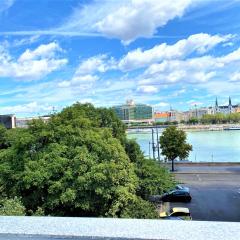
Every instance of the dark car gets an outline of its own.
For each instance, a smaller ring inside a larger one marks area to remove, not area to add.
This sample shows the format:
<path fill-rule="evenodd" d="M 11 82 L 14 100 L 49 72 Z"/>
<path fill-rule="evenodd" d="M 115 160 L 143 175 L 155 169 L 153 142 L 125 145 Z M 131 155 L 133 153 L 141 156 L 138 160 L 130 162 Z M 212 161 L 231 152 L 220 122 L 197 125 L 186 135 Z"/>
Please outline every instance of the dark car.
<path fill-rule="evenodd" d="M 174 190 L 172 191 L 171 191 L 162 195 L 161 200 L 165 202 L 190 202 L 191 200 L 191 196 L 189 192 L 190 191 L 182 190 Z"/>
<path fill-rule="evenodd" d="M 188 192 L 189 192 L 189 188 L 185 186 L 180 185 L 176 185 L 175 189 L 173 190 L 184 190 Z"/>
<path fill-rule="evenodd" d="M 185 191 L 190 192 L 190 191 L 189 187 L 184 186 L 180 185 L 176 185 L 174 189 L 173 187 L 172 189 L 168 191 L 164 191 L 164 193 L 168 193 L 168 192 L 177 190 L 181 190 Z"/>

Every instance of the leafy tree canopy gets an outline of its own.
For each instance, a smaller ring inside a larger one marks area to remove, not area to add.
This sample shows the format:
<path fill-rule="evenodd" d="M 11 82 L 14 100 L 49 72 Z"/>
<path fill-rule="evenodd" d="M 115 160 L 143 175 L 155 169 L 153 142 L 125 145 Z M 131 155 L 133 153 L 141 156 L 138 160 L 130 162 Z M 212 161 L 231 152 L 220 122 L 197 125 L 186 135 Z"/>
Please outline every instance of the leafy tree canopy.
<path fill-rule="evenodd" d="M 182 130 L 178 130 L 175 126 L 171 126 L 167 128 L 166 128 L 160 138 L 160 142 L 162 153 L 168 160 L 172 161 L 172 171 L 174 171 L 174 160 L 177 158 L 182 159 L 186 159 L 184 158 L 188 157 L 189 153 L 192 149 L 192 146 L 186 142 L 186 133 Z"/>
<path fill-rule="evenodd" d="M 47 123 L 40 120 L 33 120 L 27 129 L 17 129 L 7 130 L 0 128 L 0 193 L 9 198 L 20 197 L 27 214 L 67 216 L 98 216 L 121 217 L 137 217 L 152 218 L 156 214 L 152 205 L 145 200 L 149 194 L 159 194 L 164 190 L 173 186 L 174 182 L 169 174 L 163 169 L 151 161 L 146 160 L 136 142 L 126 138 L 124 124 L 120 121 L 112 110 L 101 108 L 95 108 L 90 104 L 77 104 L 66 108 L 60 113 L 52 116 Z"/>
<path fill-rule="evenodd" d="M 12 199 L 7 199 L 5 198 L 0 200 L 0 215 L 13 216 L 24 216 L 25 214 L 25 208 L 20 200 L 16 197 Z"/>

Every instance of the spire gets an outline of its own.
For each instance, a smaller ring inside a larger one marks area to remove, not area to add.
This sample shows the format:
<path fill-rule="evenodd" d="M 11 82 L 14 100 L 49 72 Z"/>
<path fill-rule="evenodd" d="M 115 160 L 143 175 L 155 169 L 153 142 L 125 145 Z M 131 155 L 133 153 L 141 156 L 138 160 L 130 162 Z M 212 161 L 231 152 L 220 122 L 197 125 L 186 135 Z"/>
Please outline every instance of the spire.
<path fill-rule="evenodd" d="M 231 99 L 229 95 L 229 106 L 233 105 L 231 103 Z"/>
<path fill-rule="evenodd" d="M 218 107 L 218 101 L 216 96 L 215 107 Z"/>

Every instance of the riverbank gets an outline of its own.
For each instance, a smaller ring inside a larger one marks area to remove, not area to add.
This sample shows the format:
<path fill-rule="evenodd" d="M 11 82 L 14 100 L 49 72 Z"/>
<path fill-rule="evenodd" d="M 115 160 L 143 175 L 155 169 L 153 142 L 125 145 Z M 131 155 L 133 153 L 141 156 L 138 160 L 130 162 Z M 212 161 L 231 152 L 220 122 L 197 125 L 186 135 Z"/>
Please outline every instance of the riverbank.
<path fill-rule="evenodd" d="M 184 124 L 179 124 L 174 126 L 178 127 L 176 128 L 186 131 L 219 131 L 228 130 L 232 128 L 240 130 L 240 124 L 207 124 L 209 125 L 203 124 L 190 125 Z M 152 128 L 158 128 L 163 129 L 174 125 L 161 125 L 155 126 L 150 125 L 146 126 L 132 126 L 127 128 L 127 133 L 136 132 L 150 132 Z"/>
<path fill-rule="evenodd" d="M 227 130 L 231 128 L 239 128 L 240 130 L 240 124 L 215 124 L 205 125 L 201 124 L 193 125 L 182 125 L 180 124 L 176 127 L 179 129 L 186 131 L 220 131 Z"/>

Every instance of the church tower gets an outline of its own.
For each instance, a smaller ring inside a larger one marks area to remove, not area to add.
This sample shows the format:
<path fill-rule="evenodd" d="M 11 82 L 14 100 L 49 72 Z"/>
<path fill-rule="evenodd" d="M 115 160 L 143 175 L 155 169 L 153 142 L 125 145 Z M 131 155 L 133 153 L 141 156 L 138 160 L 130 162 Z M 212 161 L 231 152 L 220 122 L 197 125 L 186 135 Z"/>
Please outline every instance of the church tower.
<path fill-rule="evenodd" d="M 218 100 L 216 96 L 215 107 L 215 113 L 217 113 L 219 109 L 218 108 Z"/>
<path fill-rule="evenodd" d="M 232 108 L 231 97 L 229 95 L 229 102 L 228 109 L 228 113 L 232 113 Z"/>

